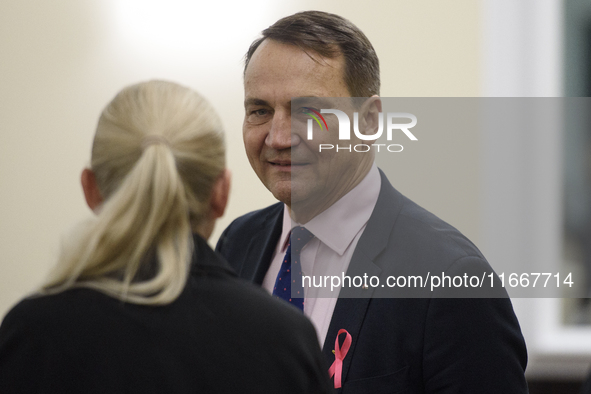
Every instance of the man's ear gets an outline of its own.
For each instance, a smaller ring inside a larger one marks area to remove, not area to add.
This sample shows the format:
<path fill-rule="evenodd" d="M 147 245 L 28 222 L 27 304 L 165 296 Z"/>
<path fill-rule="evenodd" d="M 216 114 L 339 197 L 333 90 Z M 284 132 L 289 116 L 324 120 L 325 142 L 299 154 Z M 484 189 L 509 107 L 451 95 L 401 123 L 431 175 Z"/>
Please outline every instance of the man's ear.
<path fill-rule="evenodd" d="M 227 169 L 225 169 L 214 185 L 210 202 L 211 212 L 214 219 L 220 218 L 224 214 L 228 201 L 230 188 L 231 178 L 231 172 Z"/>
<path fill-rule="evenodd" d="M 103 199 L 97 185 L 96 178 L 94 173 L 90 168 L 86 168 L 82 171 L 81 178 L 81 182 L 87 204 L 91 210 L 95 211 L 95 210 L 103 201 Z"/>
<path fill-rule="evenodd" d="M 370 135 L 375 135 L 379 127 L 379 122 L 380 114 L 382 111 L 382 103 L 380 97 L 376 95 L 373 95 L 365 101 L 362 105 L 360 112 L 361 116 L 360 116 L 362 124 L 360 126 L 360 130 L 363 134 Z"/>

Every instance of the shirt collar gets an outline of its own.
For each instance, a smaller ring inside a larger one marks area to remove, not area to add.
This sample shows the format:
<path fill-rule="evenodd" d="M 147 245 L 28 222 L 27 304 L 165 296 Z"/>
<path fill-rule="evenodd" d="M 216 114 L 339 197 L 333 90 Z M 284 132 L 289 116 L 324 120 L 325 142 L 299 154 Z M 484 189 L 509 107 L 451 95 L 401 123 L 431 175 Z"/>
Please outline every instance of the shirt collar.
<path fill-rule="evenodd" d="M 365 226 L 371 215 L 377 201 L 381 185 L 381 179 L 375 162 L 365 178 L 355 187 L 330 207 L 304 225 L 312 233 L 323 243 L 340 255 L 344 253 L 359 231 Z M 284 210 L 282 234 L 280 239 L 281 251 L 284 252 L 287 247 L 288 239 L 291 229 L 299 225 L 291 220 L 287 207 L 285 205 Z"/>

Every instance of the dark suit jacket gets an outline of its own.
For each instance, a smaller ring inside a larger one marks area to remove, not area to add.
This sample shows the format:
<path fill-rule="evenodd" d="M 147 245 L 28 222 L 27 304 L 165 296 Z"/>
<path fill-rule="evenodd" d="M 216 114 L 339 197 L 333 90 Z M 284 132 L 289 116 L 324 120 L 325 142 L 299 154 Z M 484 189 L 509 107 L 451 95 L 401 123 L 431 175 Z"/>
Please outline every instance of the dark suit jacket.
<path fill-rule="evenodd" d="M 236 277 L 225 261 L 216 255 L 202 238 L 195 237 L 196 247 L 192 271 L 185 290 L 177 300 L 167 306 L 144 306 L 126 303 L 90 289 L 73 289 L 54 295 L 25 299 L 10 311 L 0 327 L 0 393 L 168 393 L 328 393 L 330 389 L 326 368 L 313 326 L 299 311 L 271 297 L 262 290 Z"/>
<path fill-rule="evenodd" d="M 591 374 L 589 374 L 586 379 L 581 388 L 580 393 L 581 394 L 591 394 Z"/>
<path fill-rule="evenodd" d="M 371 287 L 365 292 L 366 298 L 339 298 L 334 311 L 323 349 L 327 362 L 332 363 L 335 338 L 339 329 L 345 328 L 352 336 L 352 346 L 344 360 L 342 393 L 492 393 L 528 393 L 524 375 L 527 359 L 526 346 L 509 298 L 370 298 L 373 291 Z M 381 172 L 382 185 L 377 203 L 355 250 L 347 273 L 377 275 L 383 284 L 387 276 L 416 269 L 426 272 L 462 272 L 467 268 L 478 267 L 490 271 L 490 267 L 476 247 L 454 228 L 418 206 L 395 190 Z M 238 275 L 261 285 L 281 233 L 283 203 L 239 217 L 226 229 L 216 247 L 232 264 Z"/>

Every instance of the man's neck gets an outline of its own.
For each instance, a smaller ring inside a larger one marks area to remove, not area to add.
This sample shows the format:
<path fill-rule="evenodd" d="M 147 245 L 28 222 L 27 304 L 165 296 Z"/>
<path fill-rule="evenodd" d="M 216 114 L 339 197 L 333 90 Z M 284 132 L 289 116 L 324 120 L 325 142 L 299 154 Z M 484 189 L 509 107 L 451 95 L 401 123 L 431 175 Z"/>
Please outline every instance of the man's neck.
<path fill-rule="evenodd" d="M 286 204 L 291 218 L 295 222 L 303 225 L 329 208 L 356 187 L 368 174 L 373 164 L 373 160 L 357 168 L 350 178 L 349 182 L 343 184 L 342 188 L 331 196 L 320 199 L 312 199 L 290 204 Z"/>

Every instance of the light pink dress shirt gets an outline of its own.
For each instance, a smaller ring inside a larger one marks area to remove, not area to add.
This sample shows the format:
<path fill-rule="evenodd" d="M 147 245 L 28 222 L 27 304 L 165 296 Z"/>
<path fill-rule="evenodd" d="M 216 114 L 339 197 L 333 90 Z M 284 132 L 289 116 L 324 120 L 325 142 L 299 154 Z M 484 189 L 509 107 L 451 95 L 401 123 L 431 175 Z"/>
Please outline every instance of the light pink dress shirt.
<path fill-rule="evenodd" d="M 352 255 L 369 219 L 377 201 L 381 185 L 381 180 L 377 167 L 374 163 L 367 175 L 357 186 L 326 210 L 308 222 L 305 227 L 316 236 L 303 249 L 301 253 L 301 260 L 303 275 L 315 276 L 336 275 L 340 276 L 347 271 Z M 328 330 L 337 300 L 339 288 L 327 297 L 326 288 L 305 288 L 304 311 L 305 315 L 309 317 L 316 329 L 320 344 L 323 344 Z M 273 258 L 262 285 L 271 294 L 287 248 L 288 238 L 292 228 L 299 225 L 291 220 L 287 206 L 284 209 L 282 234 L 275 250 Z M 327 290 L 331 290 L 329 281 Z"/>

